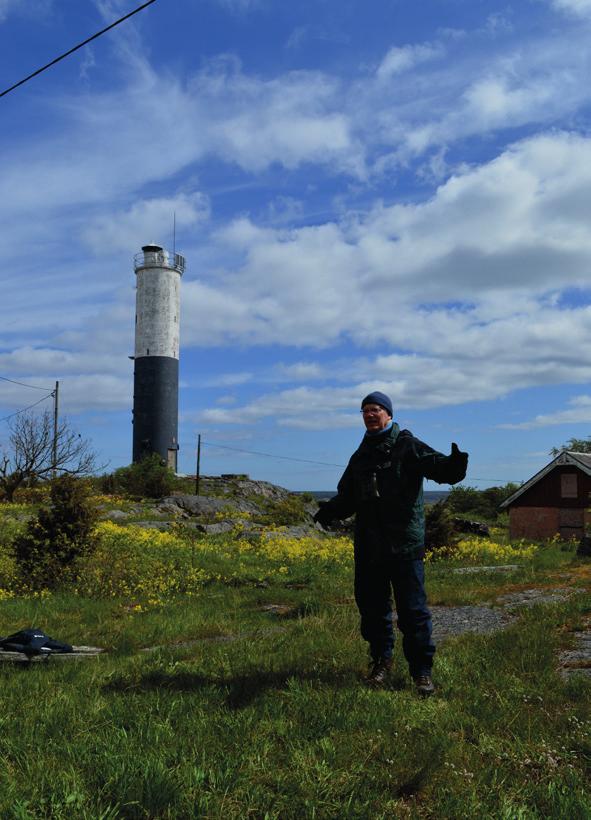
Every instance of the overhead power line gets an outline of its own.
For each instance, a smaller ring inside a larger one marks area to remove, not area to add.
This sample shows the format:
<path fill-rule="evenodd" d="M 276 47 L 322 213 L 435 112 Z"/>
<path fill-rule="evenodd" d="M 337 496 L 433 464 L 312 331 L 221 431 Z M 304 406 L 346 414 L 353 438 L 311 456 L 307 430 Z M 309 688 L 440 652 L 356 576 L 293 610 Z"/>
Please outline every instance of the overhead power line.
<path fill-rule="evenodd" d="M 345 465 L 332 463 L 323 462 L 312 460 L 267 453 L 258 451 L 252 451 L 241 448 L 238 448 L 207 441 L 202 439 L 202 444 L 228 450 L 271 458 L 319 465 L 323 466 L 344 468 Z"/>
<path fill-rule="evenodd" d="M 43 72 L 49 68 L 107 32 L 139 12 L 157 0 L 148 0 L 148 1 L 103 29 L 67 51 L 34 72 L 0 93 L 0 97 L 4 96 Z"/>
<path fill-rule="evenodd" d="M 6 421 L 13 417 L 29 410 L 41 403 L 49 398 L 53 398 L 55 392 L 52 392 L 47 395 L 43 397 L 36 402 L 9 415 L 2 418 L 0 418 L 0 422 Z"/>
<path fill-rule="evenodd" d="M 50 390 L 51 388 L 35 386 L 33 385 L 22 383 L 18 381 L 13 380 L 6 377 L 0 376 L 0 380 L 6 381 L 14 384 L 33 389 L 44 391 L 46 392 Z"/>
<path fill-rule="evenodd" d="M 337 467 L 342 469 L 346 466 L 342 464 L 324 462 L 313 460 L 268 453 L 259 451 L 253 451 L 242 448 L 238 448 L 220 444 L 202 439 L 200 443 L 210 446 L 237 452 L 277 459 L 319 465 L 329 467 Z M 501 484 L 509 483 L 507 479 L 473 478 L 471 476 L 466 479 L 467 482 L 497 482 Z"/>

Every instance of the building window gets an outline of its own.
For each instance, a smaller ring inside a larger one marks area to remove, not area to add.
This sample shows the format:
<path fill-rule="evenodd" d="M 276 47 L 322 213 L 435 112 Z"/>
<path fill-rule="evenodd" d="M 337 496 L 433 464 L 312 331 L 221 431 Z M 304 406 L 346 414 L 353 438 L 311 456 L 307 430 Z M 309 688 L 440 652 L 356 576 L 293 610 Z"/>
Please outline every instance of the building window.
<path fill-rule="evenodd" d="M 561 475 L 561 498 L 577 498 L 578 494 L 577 479 L 577 474 L 565 474 L 567 473 Z"/>

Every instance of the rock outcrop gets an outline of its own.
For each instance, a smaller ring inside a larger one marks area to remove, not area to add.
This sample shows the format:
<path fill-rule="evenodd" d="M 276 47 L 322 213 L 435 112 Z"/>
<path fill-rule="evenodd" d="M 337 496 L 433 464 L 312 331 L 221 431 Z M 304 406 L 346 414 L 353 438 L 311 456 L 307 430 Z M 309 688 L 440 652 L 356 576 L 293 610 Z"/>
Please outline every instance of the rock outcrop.
<path fill-rule="evenodd" d="M 318 530 L 312 518 L 318 508 L 317 502 L 312 499 L 265 481 L 256 481 L 240 475 L 221 477 L 202 477 L 200 484 L 200 494 L 174 494 L 154 502 L 150 515 L 146 515 L 145 502 L 141 515 L 147 519 L 153 514 L 158 520 L 151 521 L 145 520 L 137 522 L 141 526 L 165 529 L 173 522 L 180 522 L 200 532 L 213 535 L 229 532 L 238 526 L 245 532 L 258 533 L 264 526 L 277 525 L 287 528 L 283 531 L 300 538 Z M 109 510 L 104 513 L 104 517 L 123 524 L 130 514 L 119 510 Z"/>

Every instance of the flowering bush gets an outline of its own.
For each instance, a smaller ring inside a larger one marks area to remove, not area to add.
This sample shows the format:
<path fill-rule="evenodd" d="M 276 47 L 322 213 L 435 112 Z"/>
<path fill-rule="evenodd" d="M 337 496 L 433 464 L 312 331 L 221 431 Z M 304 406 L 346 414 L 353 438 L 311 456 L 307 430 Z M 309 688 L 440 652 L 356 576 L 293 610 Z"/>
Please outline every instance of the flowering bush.
<path fill-rule="evenodd" d="M 23 504 L 11 503 L 0 503 L 0 601 L 13 597 L 18 586 L 18 569 L 11 543 L 26 529 L 26 521 L 25 517 L 31 508 Z"/>
<path fill-rule="evenodd" d="M 435 553 L 428 553 L 426 561 L 442 558 L 454 559 L 466 563 L 505 563 L 517 560 L 531 560 L 538 550 L 537 546 L 523 540 L 516 542 L 504 544 L 494 540 L 475 537 L 467 537 L 458 541 L 455 547 L 439 550 Z"/>
<path fill-rule="evenodd" d="M 94 554 L 79 564 L 73 591 L 77 594 L 88 597 L 127 597 L 147 599 L 152 603 L 158 603 L 176 593 L 191 594 L 203 585 L 208 576 L 199 568 L 190 567 L 187 560 L 187 548 L 183 541 L 173 534 L 135 526 L 121 527 L 109 521 L 103 521 L 95 529 L 96 545 Z"/>
<path fill-rule="evenodd" d="M 18 585 L 18 570 L 16 561 L 12 554 L 7 550 L 0 549 L 0 601 L 13 596 L 14 592 Z"/>
<path fill-rule="evenodd" d="M 311 560 L 315 562 L 343 564 L 351 562 L 353 555 L 352 544 L 351 540 L 345 537 L 339 537 L 320 539 L 314 536 L 297 538 L 282 534 L 281 529 L 263 533 L 260 540 L 255 543 L 246 539 L 240 539 L 236 544 L 237 550 L 241 553 L 255 553 L 271 561 L 282 564 L 303 562 Z"/>
<path fill-rule="evenodd" d="M 95 532 L 97 545 L 94 554 L 80 563 L 73 589 L 77 594 L 90 597 L 122 597 L 142 600 L 154 605 L 177 594 L 194 595 L 205 585 L 214 582 L 229 584 L 258 583 L 278 579 L 285 581 L 292 574 L 313 565 L 317 569 L 328 565 L 339 566 L 350 563 L 352 556 L 352 543 L 346 538 L 319 539 L 312 537 L 298 539 L 285 536 L 279 529 L 250 540 L 243 535 L 212 538 L 205 538 L 182 526 L 174 527 L 168 532 L 131 525 L 123 527 L 109 521 L 98 523 Z"/>

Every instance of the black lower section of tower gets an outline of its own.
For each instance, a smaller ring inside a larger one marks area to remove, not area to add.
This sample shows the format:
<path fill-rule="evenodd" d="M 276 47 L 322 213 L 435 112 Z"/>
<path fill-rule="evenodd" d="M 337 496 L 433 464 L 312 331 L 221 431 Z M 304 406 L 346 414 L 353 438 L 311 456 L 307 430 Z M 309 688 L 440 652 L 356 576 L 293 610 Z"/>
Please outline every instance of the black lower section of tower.
<path fill-rule="evenodd" d="M 170 357 L 146 356 L 135 359 L 134 376 L 133 421 L 133 463 L 138 462 L 153 453 L 158 453 L 169 467 L 176 470 L 177 466 L 178 440 L 178 380 L 179 364 L 178 359 Z"/>

